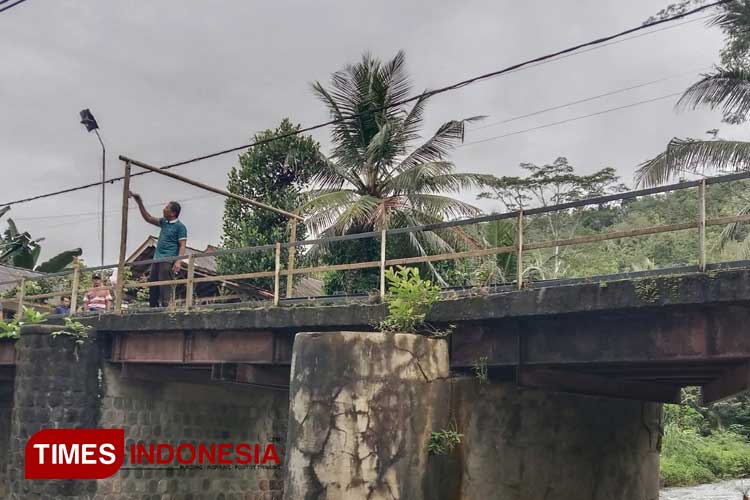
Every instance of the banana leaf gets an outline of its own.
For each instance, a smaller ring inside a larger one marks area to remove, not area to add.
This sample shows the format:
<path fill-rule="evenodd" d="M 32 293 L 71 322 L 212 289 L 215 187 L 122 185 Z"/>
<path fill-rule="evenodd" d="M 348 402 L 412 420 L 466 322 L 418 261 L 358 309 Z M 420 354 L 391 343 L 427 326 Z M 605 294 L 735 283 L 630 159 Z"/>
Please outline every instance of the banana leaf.
<path fill-rule="evenodd" d="M 47 261 L 39 265 L 35 270 L 39 272 L 50 273 L 59 272 L 63 270 L 74 261 L 74 259 L 82 254 L 82 248 L 77 248 L 71 250 L 65 251 L 53 257 Z"/>

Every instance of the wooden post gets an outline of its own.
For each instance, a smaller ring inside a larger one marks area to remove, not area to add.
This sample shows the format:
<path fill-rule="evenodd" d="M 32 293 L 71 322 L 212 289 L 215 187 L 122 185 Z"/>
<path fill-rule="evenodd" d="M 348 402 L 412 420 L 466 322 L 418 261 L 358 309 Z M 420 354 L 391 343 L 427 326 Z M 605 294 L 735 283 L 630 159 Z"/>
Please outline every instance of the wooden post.
<path fill-rule="evenodd" d="M 280 288 L 280 277 L 281 255 L 281 243 L 277 241 L 275 252 L 275 261 L 274 284 L 274 295 L 273 302 L 274 306 L 278 306 L 279 302 Z"/>
<path fill-rule="evenodd" d="M 517 289 L 522 289 L 523 285 L 523 210 L 519 209 L 518 219 L 517 223 L 516 240 L 517 269 Z"/>
<path fill-rule="evenodd" d="M 288 258 L 287 272 L 288 271 L 287 279 L 286 298 L 293 298 L 294 277 L 292 273 L 295 263 L 296 246 L 291 246 L 287 248 L 289 253 Z M 289 219 L 290 229 L 290 234 L 289 243 L 296 243 L 297 221 L 294 219 Z"/>
<path fill-rule="evenodd" d="M 125 277 L 125 265 L 127 241 L 128 210 L 129 206 L 129 196 L 131 169 L 130 161 L 126 161 L 125 166 L 125 172 L 123 184 L 122 212 L 121 217 L 121 230 L 120 247 L 118 265 L 118 277 L 115 295 L 115 314 L 122 314 L 122 307 Z"/>
<path fill-rule="evenodd" d="M 190 310 L 193 305 L 194 286 L 195 264 L 195 257 L 192 253 L 188 258 L 187 277 L 186 289 L 185 306 L 186 310 Z"/>
<path fill-rule="evenodd" d="M 704 178 L 699 185 L 699 219 L 698 223 L 699 233 L 699 268 L 701 272 L 705 272 L 706 268 L 706 209 L 705 205 L 706 199 L 706 182 Z"/>
<path fill-rule="evenodd" d="M 22 279 L 19 285 L 18 294 L 17 299 L 18 297 L 18 304 L 17 308 L 16 317 L 19 321 L 22 317 L 23 313 L 23 304 L 25 292 L 25 284 L 26 280 Z"/>
<path fill-rule="evenodd" d="M 387 232 L 384 228 L 381 232 L 381 245 L 380 268 L 380 296 L 383 300 L 385 296 L 385 285 L 386 251 L 386 236 Z"/>
<path fill-rule="evenodd" d="M 73 264 L 73 279 L 72 279 L 70 312 L 71 316 L 77 312 L 78 296 L 78 291 L 80 279 L 80 263 L 77 257 Z"/>

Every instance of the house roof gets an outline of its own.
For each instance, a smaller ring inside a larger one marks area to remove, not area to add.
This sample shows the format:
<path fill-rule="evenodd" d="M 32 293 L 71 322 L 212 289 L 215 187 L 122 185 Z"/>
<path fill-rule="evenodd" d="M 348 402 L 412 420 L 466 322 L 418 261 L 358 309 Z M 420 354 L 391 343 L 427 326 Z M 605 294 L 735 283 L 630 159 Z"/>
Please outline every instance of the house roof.
<path fill-rule="evenodd" d="M 28 277 L 39 276 L 44 274 L 26 269 L 25 269 L 7 265 L 0 265 L 0 283 Z M 16 287 L 16 285 L 12 283 L 0 284 L 0 293 L 8 291 Z"/>
<path fill-rule="evenodd" d="M 154 236 L 150 236 L 127 258 L 127 262 L 137 262 L 146 249 L 151 247 L 155 247 L 158 241 L 158 238 Z M 195 260 L 196 267 L 210 274 L 215 274 L 217 269 L 216 264 L 216 258 L 213 256 L 206 256 L 202 257 L 197 257 Z M 186 254 L 189 255 L 199 253 L 205 253 L 217 250 L 216 246 L 208 245 L 205 250 L 200 250 L 187 246 L 186 249 Z"/>

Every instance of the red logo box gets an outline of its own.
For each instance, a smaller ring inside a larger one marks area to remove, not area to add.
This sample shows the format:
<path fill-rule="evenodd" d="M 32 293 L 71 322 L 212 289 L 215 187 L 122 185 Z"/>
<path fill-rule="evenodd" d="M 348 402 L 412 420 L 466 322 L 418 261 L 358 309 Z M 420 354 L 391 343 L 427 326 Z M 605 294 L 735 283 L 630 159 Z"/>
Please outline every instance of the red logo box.
<path fill-rule="evenodd" d="M 125 440 L 124 429 L 47 429 L 35 433 L 29 440 L 25 449 L 25 478 L 30 480 L 39 479 L 103 479 L 116 474 L 124 462 Z"/>

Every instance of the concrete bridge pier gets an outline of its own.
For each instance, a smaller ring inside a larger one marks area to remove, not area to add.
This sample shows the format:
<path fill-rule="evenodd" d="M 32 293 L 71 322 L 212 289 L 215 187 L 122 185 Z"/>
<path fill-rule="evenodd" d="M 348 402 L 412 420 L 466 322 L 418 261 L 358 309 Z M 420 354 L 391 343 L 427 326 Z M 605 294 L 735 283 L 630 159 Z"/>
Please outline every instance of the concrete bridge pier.
<path fill-rule="evenodd" d="M 427 480 L 436 467 L 425 448 L 432 430 L 446 425 L 449 399 L 442 382 L 449 374 L 447 342 L 416 335 L 350 332 L 328 332 L 324 333 L 300 333 L 295 337 L 290 388 L 290 410 L 287 440 L 287 459 L 285 479 L 285 500 L 437 499 L 439 482 Z"/>
<path fill-rule="evenodd" d="M 447 342 L 414 335 L 342 332 L 298 333 L 293 351 L 284 499 L 293 500 L 474 500 L 478 499 L 519 500 L 652 500 L 658 498 L 661 404 L 517 389 L 514 384 L 483 382 L 473 377 L 449 377 Z M 449 457 L 428 454 L 431 432 L 451 427 L 463 435 L 462 442 Z"/>
<path fill-rule="evenodd" d="M 469 378 L 456 382 L 454 404 L 459 415 L 460 430 L 464 435 L 461 499 L 544 500 L 656 500 L 659 496 L 659 454 L 661 442 L 661 404 L 518 389 L 515 384 L 481 383 Z"/>

